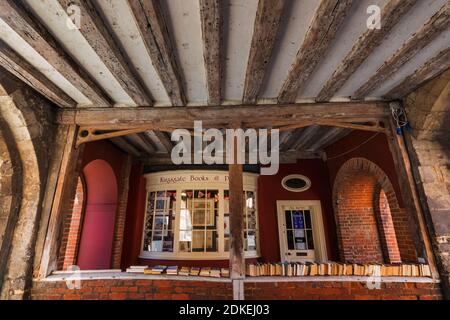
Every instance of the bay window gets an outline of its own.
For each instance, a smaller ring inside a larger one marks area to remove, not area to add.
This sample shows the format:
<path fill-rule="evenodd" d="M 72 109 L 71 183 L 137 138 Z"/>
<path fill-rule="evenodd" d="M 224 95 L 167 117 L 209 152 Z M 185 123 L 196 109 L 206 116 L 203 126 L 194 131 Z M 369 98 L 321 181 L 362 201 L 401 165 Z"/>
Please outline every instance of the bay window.
<path fill-rule="evenodd" d="M 159 259 L 228 259 L 230 241 L 229 218 L 230 214 L 229 207 L 228 173 L 220 171 L 196 171 L 176 171 L 152 173 L 145 176 L 147 180 L 147 198 L 141 254 L 140 258 Z M 243 212 L 244 220 L 244 249 L 247 257 L 258 257 L 258 230 L 256 198 L 257 174 L 244 173 L 244 208 Z"/>

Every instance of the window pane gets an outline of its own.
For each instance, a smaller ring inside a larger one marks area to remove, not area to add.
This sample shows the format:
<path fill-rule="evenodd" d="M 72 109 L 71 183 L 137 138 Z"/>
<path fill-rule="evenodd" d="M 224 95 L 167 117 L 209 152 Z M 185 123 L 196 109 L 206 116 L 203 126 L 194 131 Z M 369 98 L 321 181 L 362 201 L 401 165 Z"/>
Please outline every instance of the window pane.
<path fill-rule="evenodd" d="M 218 252 L 218 247 L 217 224 L 219 213 L 219 195 L 218 190 L 205 190 L 183 190 L 181 194 L 182 199 L 180 217 L 180 242 L 186 242 L 184 231 L 192 230 L 191 248 L 192 252 L 202 252 L 206 251 L 211 252 Z M 183 246 L 183 250 L 187 251 L 187 244 L 180 244 L 180 247 Z"/>
<path fill-rule="evenodd" d="M 162 251 L 167 252 L 173 252 L 173 231 L 171 230 L 167 230 L 164 235 L 163 246 Z"/>
<path fill-rule="evenodd" d="M 306 242 L 304 237 L 296 237 L 295 240 L 295 249 L 298 250 L 306 250 Z"/>
<path fill-rule="evenodd" d="M 306 231 L 307 235 L 307 242 L 308 248 L 309 250 L 313 250 L 314 248 L 314 243 L 312 230 L 308 230 Z"/>
<path fill-rule="evenodd" d="M 294 248 L 293 231 L 291 230 L 287 230 L 286 234 L 287 236 L 287 240 L 288 248 L 289 250 L 293 250 L 296 248 Z"/>
<path fill-rule="evenodd" d="M 304 229 L 304 223 L 302 211 L 296 210 L 295 209 L 292 213 L 293 223 L 293 228 L 296 229 Z"/>
<path fill-rule="evenodd" d="M 217 231 L 212 231 L 208 230 L 207 232 L 206 230 L 206 251 L 209 252 L 216 252 L 218 249 L 218 245 L 217 241 L 218 241 L 217 235 Z"/>
<path fill-rule="evenodd" d="M 285 212 L 285 219 L 286 225 L 286 229 L 292 229 L 292 222 L 291 215 L 291 211 L 287 210 Z"/>
<path fill-rule="evenodd" d="M 305 219 L 305 225 L 307 229 L 311 229 L 312 228 L 311 225 L 311 219 L 310 210 L 306 210 L 304 211 Z"/>
<path fill-rule="evenodd" d="M 205 239 L 205 233 L 203 230 L 199 231 L 196 230 L 192 232 L 193 237 L 192 242 L 192 251 L 195 252 L 202 252 L 204 251 Z"/>
<path fill-rule="evenodd" d="M 256 235 L 255 231 L 248 231 L 247 238 L 247 250 L 251 251 L 255 251 L 256 249 Z"/>

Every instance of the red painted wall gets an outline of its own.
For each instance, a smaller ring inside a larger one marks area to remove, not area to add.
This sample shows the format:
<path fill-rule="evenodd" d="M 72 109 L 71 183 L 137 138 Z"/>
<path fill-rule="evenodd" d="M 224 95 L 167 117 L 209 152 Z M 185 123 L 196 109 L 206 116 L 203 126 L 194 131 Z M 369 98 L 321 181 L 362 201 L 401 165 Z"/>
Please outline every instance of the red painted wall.
<path fill-rule="evenodd" d="M 386 174 L 389 178 L 395 191 L 400 207 L 404 207 L 403 201 L 401 195 L 394 163 L 389 147 L 388 142 L 385 135 L 381 133 L 377 133 L 362 131 L 353 131 L 353 132 L 326 149 L 327 159 L 327 163 L 330 179 L 331 191 L 336 176 L 341 166 L 349 159 L 357 157 L 363 157 L 377 164 Z"/>
<path fill-rule="evenodd" d="M 280 165 L 279 171 L 277 175 L 269 176 L 260 176 L 258 183 L 258 203 L 260 235 L 260 244 L 262 260 L 269 262 L 280 262 L 280 254 L 277 213 L 276 200 L 321 200 L 322 210 L 328 257 L 331 260 L 337 259 L 337 253 L 336 230 L 332 208 L 328 174 L 326 165 L 321 159 L 312 159 L 310 160 L 300 160 L 298 164 Z M 291 174 L 300 174 L 308 177 L 311 181 L 311 187 L 307 190 L 303 192 L 290 192 L 282 187 L 281 182 L 284 177 Z"/>
<path fill-rule="evenodd" d="M 97 141 L 86 144 L 83 154 L 82 165 L 83 171 L 86 181 L 86 200 L 87 202 L 86 211 L 81 232 L 81 240 L 77 263 L 81 269 L 89 269 L 110 268 L 111 261 L 113 234 L 117 201 L 117 191 L 120 186 L 121 181 L 119 181 L 124 160 L 125 154 L 108 141 Z M 91 167 L 91 165 L 106 162 L 105 166 L 109 168 L 109 175 L 99 175 L 100 171 L 99 166 Z M 91 216 L 89 213 L 95 213 Z"/>
<path fill-rule="evenodd" d="M 81 270 L 109 269 L 111 262 L 112 246 L 114 231 L 118 192 L 117 185 L 117 180 L 109 163 L 103 160 L 97 159 L 89 163 L 84 167 L 83 172 L 86 181 L 87 201 L 77 263 Z"/>

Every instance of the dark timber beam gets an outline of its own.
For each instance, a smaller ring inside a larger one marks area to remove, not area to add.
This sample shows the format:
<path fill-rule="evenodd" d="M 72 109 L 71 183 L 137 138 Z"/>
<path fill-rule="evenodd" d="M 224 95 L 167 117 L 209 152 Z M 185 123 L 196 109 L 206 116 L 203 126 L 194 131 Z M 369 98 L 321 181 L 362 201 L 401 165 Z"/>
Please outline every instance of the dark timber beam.
<path fill-rule="evenodd" d="M 97 107 L 109 107 L 112 103 L 110 99 L 98 85 L 91 79 L 89 75 L 68 56 L 45 28 L 29 14 L 25 8 L 15 0 L 4 0 L 0 2 L 0 18 L 3 20 L 37 52 L 44 58 L 60 73 L 92 102 Z"/>
<path fill-rule="evenodd" d="M 243 280 L 245 276 L 244 237 L 244 219 L 243 176 L 243 168 L 242 164 L 237 164 L 237 139 L 235 136 L 234 141 L 234 163 L 229 165 L 229 180 L 230 202 L 230 279 L 232 280 L 233 290 L 233 300 L 244 300 Z"/>
<path fill-rule="evenodd" d="M 203 46 L 203 54 L 206 73 L 206 82 L 208 93 L 208 104 L 213 105 L 219 105 L 221 101 L 221 56 L 220 52 L 221 48 L 221 33 L 222 25 L 220 8 L 221 4 L 219 0 L 200 0 L 200 13 L 202 30 Z"/>
<path fill-rule="evenodd" d="M 57 169 L 59 168 L 56 185 L 50 185 L 46 192 L 46 200 L 44 208 L 49 211 L 49 218 L 46 230 L 42 230 L 45 234 L 45 240 L 43 245 L 38 276 L 41 278 L 48 276 L 51 272 L 56 270 L 57 266 L 57 258 L 59 246 L 60 235 L 62 231 L 62 222 L 64 205 L 72 199 L 81 163 L 83 148 L 75 148 L 77 135 L 77 127 L 73 125 L 63 127 L 64 131 L 58 129 L 58 133 L 64 133 L 63 137 L 56 137 L 63 140 L 61 157 L 56 161 L 60 161 Z M 47 212 L 43 211 L 43 215 L 46 216 Z M 39 255 L 41 252 L 37 252 Z"/>
<path fill-rule="evenodd" d="M 418 88 L 424 83 L 429 80 L 440 75 L 443 72 L 450 68 L 450 46 L 439 53 L 439 54 L 423 65 L 419 68 L 412 74 L 405 78 L 401 83 L 384 95 L 385 99 L 397 99 L 402 98 L 406 96 L 413 91 Z"/>
<path fill-rule="evenodd" d="M 71 5 L 76 5 L 81 9 L 80 26 L 79 30 L 92 48 L 97 54 L 108 69 L 124 90 L 137 105 L 150 105 L 152 101 L 143 86 L 136 79 L 136 74 L 131 67 L 117 43 L 116 43 L 101 16 L 95 7 L 93 2 L 81 0 L 58 0 L 65 11 Z"/>
<path fill-rule="evenodd" d="M 243 103 L 248 104 L 254 104 L 260 91 L 264 78 L 267 66 L 271 56 L 280 24 L 282 14 L 284 5 L 284 0 L 259 0 L 254 26 L 251 46 L 247 66 L 244 86 Z"/>
<path fill-rule="evenodd" d="M 316 99 L 318 101 L 328 101 L 334 96 L 350 77 L 369 56 L 378 45 L 379 45 L 401 18 L 418 0 L 390 0 L 383 8 L 381 12 L 381 29 L 369 29 L 360 37 L 358 39 L 350 51 L 321 90 Z"/>
<path fill-rule="evenodd" d="M 416 187 L 413 170 L 407 148 L 405 142 L 405 136 L 410 134 L 403 130 L 402 135 L 398 135 L 396 131 L 396 123 L 395 125 L 392 118 L 389 124 L 389 129 L 387 137 L 388 142 L 396 170 L 399 184 L 401 186 L 400 191 L 406 207 L 413 220 L 408 223 L 413 222 L 411 226 L 415 232 L 414 240 L 416 247 L 418 257 L 425 258 L 430 267 L 433 279 L 439 279 L 439 275 L 433 251 L 430 234 L 429 234 L 423 210 L 420 202 L 420 198 Z"/>
<path fill-rule="evenodd" d="M 129 3 L 135 17 L 145 45 L 152 62 L 162 82 L 171 101 L 172 105 L 177 106 L 182 106 L 186 104 L 186 101 L 182 85 L 180 69 L 177 62 L 176 55 L 170 37 L 164 16 L 158 0 L 128 0 Z"/>
<path fill-rule="evenodd" d="M 430 18 L 428 22 L 405 43 L 401 48 L 397 50 L 391 58 L 382 65 L 372 77 L 355 92 L 352 98 L 357 100 L 368 95 L 394 74 L 405 64 L 409 61 L 422 49 L 429 44 L 450 26 L 450 2 L 447 2 L 439 11 Z"/>
<path fill-rule="evenodd" d="M 0 40 L 0 65 L 12 74 L 24 82 L 60 107 L 74 108 L 78 105 L 74 100 L 41 73 L 6 44 Z"/>
<path fill-rule="evenodd" d="M 327 52 L 333 40 L 336 36 L 340 28 L 351 8 L 353 0 L 322 0 L 318 8 L 315 13 L 312 23 L 298 52 L 294 62 L 284 83 L 278 95 L 278 101 L 282 103 L 291 103 L 295 101 L 298 92 L 302 90 L 306 83 L 306 81 L 310 76 L 318 64 Z"/>
<path fill-rule="evenodd" d="M 138 108 L 112 108 L 106 109 L 96 108 L 72 110 L 62 109 L 57 113 L 56 121 L 60 123 L 94 127 L 105 130 L 114 130 L 139 126 L 150 126 L 149 130 L 157 130 L 169 126 L 179 126 L 176 128 L 192 128 L 194 120 L 203 120 L 203 127 L 223 125 L 227 127 L 229 123 L 238 121 L 246 123 L 248 127 L 253 127 L 253 123 L 258 122 L 260 126 L 273 127 L 280 123 L 293 125 L 302 121 L 319 121 L 329 120 L 358 122 L 365 121 L 378 121 L 388 116 L 390 112 L 387 104 L 383 102 L 355 102 L 354 103 L 296 104 L 280 105 L 230 106 L 204 107 Z"/>

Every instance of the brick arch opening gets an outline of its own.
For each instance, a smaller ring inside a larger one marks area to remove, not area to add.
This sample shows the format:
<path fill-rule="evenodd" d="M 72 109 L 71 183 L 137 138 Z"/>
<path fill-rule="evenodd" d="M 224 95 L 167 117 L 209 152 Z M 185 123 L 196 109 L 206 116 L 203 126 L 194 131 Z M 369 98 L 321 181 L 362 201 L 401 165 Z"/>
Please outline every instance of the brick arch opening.
<path fill-rule="evenodd" d="M 372 162 L 364 158 L 352 158 L 342 165 L 337 174 L 333 188 L 333 201 L 338 234 L 338 242 L 340 250 L 340 257 L 342 261 L 358 263 L 367 263 L 371 262 L 384 263 L 413 262 L 417 260 L 416 252 L 413 241 L 412 233 L 410 229 L 406 210 L 400 207 L 395 191 L 389 179 L 382 169 Z"/>
<path fill-rule="evenodd" d="M 77 260 L 82 228 L 86 206 L 86 199 L 87 195 L 86 190 L 86 182 L 83 173 L 80 173 L 77 180 L 77 183 L 74 197 L 64 210 L 63 231 L 59 253 L 58 265 L 58 269 L 66 270 L 71 266 L 76 265 Z"/>

